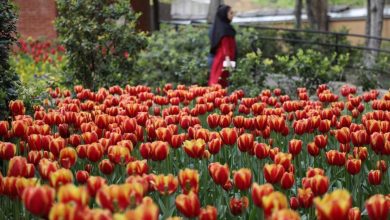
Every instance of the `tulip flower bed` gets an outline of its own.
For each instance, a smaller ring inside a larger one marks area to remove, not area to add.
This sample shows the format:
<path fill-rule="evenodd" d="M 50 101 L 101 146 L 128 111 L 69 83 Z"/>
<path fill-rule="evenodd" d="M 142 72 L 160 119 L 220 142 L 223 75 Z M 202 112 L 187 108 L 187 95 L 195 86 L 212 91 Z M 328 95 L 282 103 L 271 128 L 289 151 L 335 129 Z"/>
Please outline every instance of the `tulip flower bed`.
<path fill-rule="evenodd" d="M 93 92 L 80 86 L 74 87 L 74 93 L 57 89 L 50 91 L 51 99 L 34 108 L 34 115 L 26 115 L 22 101 L 12 101 L 9 106 L 12 119 L 0 122 L 0 157 L 2 161 L 2 174 L 0 178 L 0 215 L 13 219 L 25 219 L 39 217 L 50 219 L 196 219 L 269 219 L 273 220 L 317 219 L 326 220 L 361 219 L 388 220 L 390 207 L 390 172 L 388 168 L 390 149 L 390 92 L 378 99 L 378 92 L 374 90 L 359 96 L 355 95 L 356 89 L 346 86 L 342 88 L 340 97 L 328 90 L 326 85 L 319 86 L 317 90 L 318 101 L 309 100 L 309 95 L 305 88 L 299 88 L 296 100 L 282 94 L 280 89 L 262 91 L 257 98 L 245 97 L 243 91 L 236 91 L 230 94 L 219 86 L 205 87 L 179 85 L 175 88 L 169 84 L 161 89 L 154 89 L 144 86 L 111 87 Z"/>

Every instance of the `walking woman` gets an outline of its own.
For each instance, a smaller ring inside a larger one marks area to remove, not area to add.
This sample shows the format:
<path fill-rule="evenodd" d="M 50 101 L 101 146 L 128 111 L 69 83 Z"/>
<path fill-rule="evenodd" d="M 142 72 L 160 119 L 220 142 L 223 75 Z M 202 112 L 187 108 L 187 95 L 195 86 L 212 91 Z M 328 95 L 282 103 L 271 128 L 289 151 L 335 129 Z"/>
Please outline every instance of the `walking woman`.
<path fill-rule="evenodd" d="M 236 32 L 231 23 L 233 16 L 233 12 L 231 7 L 227 5 L 221 5 L 218 9 L 213 26 L 211 33 L 211 48 L 210 52 L 214 57 L 208 84 L 210 86 L 215 84 L 219 84 L 224 88 L 228 86 L 228 82 L 229 72 L 224 69 L 223 65 L 224 61 L 228 61 L 228 62 L 236 60 L 236 43 L 235 38 Z"/>

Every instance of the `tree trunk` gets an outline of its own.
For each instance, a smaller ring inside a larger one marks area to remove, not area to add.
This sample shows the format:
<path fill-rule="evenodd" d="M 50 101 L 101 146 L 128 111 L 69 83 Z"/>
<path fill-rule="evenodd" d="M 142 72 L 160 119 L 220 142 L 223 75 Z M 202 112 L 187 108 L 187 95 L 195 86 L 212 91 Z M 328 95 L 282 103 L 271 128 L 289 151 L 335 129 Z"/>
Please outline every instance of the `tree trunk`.
<path fill-rule="evenodd" d="M 294 12 L 296 20 L 295 27 L 298 29 L 302 28 L 301 27 L 301 23 L 302 19 L 301 18 L 302 14 L 302 10 L 303 4 L 302 0 L 296 0 L 295 3 L 295 8 Z"/>
<path fill-rule="evenodd" d="M 159 6 L 159 0 L 153 0 L 153 9 L 154 25 L 154 29 L 158 31 L 159 29 L 160 31 L 160 20 L 159 9 L 160 11 Z"/>
<path fill-rule="evenodd" d="M 306 9 L 309 22 L 312 29 L 323 31 L 328 31 L 328 1 L 326 0 L 306 0 Z"/>
<path fill-rule="evenodd" d="M 367 10 L 368 13 L 366 22 L 366 31 L 367 35 L 374 37 L 381 37 L 382 33 L 383 23 L 384 12 L 385 0 L 377 0 L 373 1 L 369 1 L 368 7 Z M 377 51 L 372 50 L 364 54 L 364 62 L 366 67 L 370 68 L 374 65 L 376 60 L 378 56 L 378 51 Z M 381 44 L 381 40 L 377 39 L 369 38 L 366 42 L 366 47 L 374 49 L 380 49 Z"/>
<path fill-rule="evenodd" d="M 223 0 L 210 0 L 209 10 L 208 11 L 207 22 L 209 23 L 213 23 L 214 21 L 215 16 L 218 9 L 219 5 L 224 3 Z"/>

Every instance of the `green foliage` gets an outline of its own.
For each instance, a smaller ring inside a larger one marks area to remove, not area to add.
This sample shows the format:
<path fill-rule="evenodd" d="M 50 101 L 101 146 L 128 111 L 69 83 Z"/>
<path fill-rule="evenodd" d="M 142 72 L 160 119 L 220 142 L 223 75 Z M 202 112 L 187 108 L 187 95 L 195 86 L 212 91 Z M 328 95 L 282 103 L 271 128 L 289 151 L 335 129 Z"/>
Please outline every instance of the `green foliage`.
<path fill-rule="evenodd" d="M 284 42 L 284 45 L 290 53 L 294 53 L 301 49 L 305 50 L 310 49 L 318 51 L 327 56 L 331 56 L 335 52 L 344 54 L 345 53 L 350 53 L 350 50 L 348 48 L 339 46 L 331 46 L 334 45 L 340 45 L 349 46 L 351 45 L 347 38 L 347 36 L 342 33 L 348 33 L 347 29 L 344 28 L 336 32 L 341 33 L 338 35 L 333 35 L 322 34 L 307 32 L 282 32 L 281 37 L 285 39 L 291 40 Z"/>
<path fill-rule="evenodd" d="M 326 56 L 319 52 L 310 49 L 308 50 L 300 50 L 295 54 L 291 56 L 286 55 L 284 56 L 276 56 L 277 64 L 276 68 L 278 72 L 285 74 L 291 78 L 296 77 L 300 77 L 295 82 L 297 87 L 305 87 L 313 91 L 315 90 L 318 85 L 334 80 L 340 79 L 342 75 L 343 71 L 349 60 L 349 54 L 334 54 L 330 56 Z"/>
<path fill-rule="evenodd" d="M 382 55 L 378 57 L 376 64 L 372 67 L 368 69 L 364 67 L 365 66 L 361 64 L 357 66 L 356 67 L 357 70 L 353 73 L 357 76 L 357 83 L 361 86 L 362 86 L 365 91 L 372 89 L 379 88 L 385 88 L 385 89 L 390 87 L 390 76 L 389 71 L 390 69 L 389 56 L 383 55 L 382 53 Z"/>
<path fill-rule="evenodd" d="M 152 86 L 160 86 L 166 83 L 196 84 L 200 84 L 204 85 L 207 81 L 208 77 L 208 72 L 207 59 L 209 48 L 208 34 L 207 29 L 201 27 L 183 26 L 178 27 L 178 30 L 171 26 L 162 26 L 161 31 L 153 33 L 148 40 L 148 47 L 141 53 L 137 63 L 137 73 L 138 77 L 132 79 L 132 84 L 146 84 Z"/>
<path fill-rule="evenodd" d="M 58 18 L 57 16 L 56 25 L 60 38 L 62 44 L 66 47 L 68 59 L 68 64 L 66 70 L 67 79 L 71 84 L 80 83 L 89 88 L 95 88 L 117 84 L 122 85 L 127 84 L 132 77 L 138 77 L 134 75 L 134 66 L 140 51 L 146 47 L 146 38 L 144 33 L 138 33 L 135 28 L 136 22 L 139 15 L 132 11 L 128 0 L 86 0 L 82 1 L 70 0 L 57 0 Z"/>
<path fill-rule="evenodd" d="M 0 119 L 4 117 L 7 111 L 5 111 L 8 106 L 8 102 L 13 99 L 16 99 L 18 95 L 17 90 L 19 86 L 19 80 L 17 75 L 13 71 L 10 67 L 9 63 L 9 54 L 10 48 L 16 40 L 16 26 L 17 16 L 15 13 L 15 6 L 8 1 L 1 1 L 0 4 Z"/>
<path fill-rule="evenodd" d="M 256 3 L 257 3 L 261 6 L 265 7 L 278 8 L 294 8 L 294 5 L 295 1 L 289 0 L 251 0 Z M 340 5 L 359 6 L 363 6 L 365 5 L 365 1 L 363 0 L 329 0 L 329 5 Z"/>
<path fill-rule="evenodd" d="M 260 50 L 257 53 L 253 52 L 247 53 L 244 58 L 240 59 L 236 70 L 231 71 L 231 75 L 229 79 L 230 83 L 229 89 L 232 91 L 240 89 L 244 90 L 249 96 L 257 96 L 264 87 L 264 83 L 266 79 L 268 73 L 272 71 L 272 67 L 273 61 L 267 58 L 262 60 L 262 54 Z"/>
<path fill-rule="evenodd" d="M 23 86 L 30 86 L 33 81 L 35 85 L 39 84 L 42 88 L 55 87 L 61 86 L 65 79 L 64 78 L 63 70 L 67 64 L 67 58 L 64 54 L 64 50 L 62 46 L 56 44 L 48 41 L 37 41 L 30 39 L 26 41 L 20 39 L 18 43 L 19 49 L 15 50 L 10 59 L 10 63 L 12 67 L 19 76 Z"/>
<path fill-rule="evenodd" d="M 209 31 L 207 26 L 178 26 L 177 29 L 169 25 L 162 26 L 161 31 L 153 33 L 149 38 L 148 47 L 140 54 L 140 58 L 137 62 L 137 74 L 140 78 L 133 78 L 132 84 L 145 84 L 153 86 L 160 86 L 166 83 L 196 84 L 205 85 L 208 79 L 209 69 L 207 62 L 207 57 L 209 53 L 210 44 L 208 36 Z M 254 28 L 236 27 L 238 33 L 236 37 L 237 47 L 237 60 L 244 59 L 244 62 L 248 62 L 247 54 L 252 52 L 258 48 L 263 52 L 263 57 L 273 57 L 276 52 L 281 49 L 276 44 L 270 44 L 265 41 L 255 41 L 255 44 L 252 44 L 253 40 L 257 39 L 258 33 Z M 275 33 L 272 31 L 262 33 L 266 36 L 271 36 Z"/>
<path fill-rule="evenodd" d="M 259 48 L 262 52 L 262 57 L 273 58 L 275 54 L 279 54 L 282 50 L 281 46 L 275 41 L 269 42 L 271 41 L 259 39 L 262 37 L 275 37 L 278 31 L 272 30 L 257 30 L 254 28 L 241 27 L 236 27 L 238 33 L 236 37 L 238 52 L 238 58 L 246 57 L 246 54 L 255 51 Z"/>

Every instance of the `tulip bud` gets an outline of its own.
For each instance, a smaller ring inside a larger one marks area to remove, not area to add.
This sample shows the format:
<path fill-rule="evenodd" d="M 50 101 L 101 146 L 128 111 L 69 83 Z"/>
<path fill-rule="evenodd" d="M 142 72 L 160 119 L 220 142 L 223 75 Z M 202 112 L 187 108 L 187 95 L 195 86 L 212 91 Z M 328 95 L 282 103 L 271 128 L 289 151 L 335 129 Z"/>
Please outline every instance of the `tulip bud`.
<path fill-rule="evenodd" d="M 368 176 L 368 180 L 371 185 L 380 185 L 381 183 L 382 178 L 382 174 L 380 170 L 370 170 Z"/>
<path fill-rule="evenodd" d="M 280 185 L 281 185 L 283 189 L 289 189 L 293 186 L 294 182 L 294 174 L 289 172 L 285 172 L 282 176 L 280 181 Z"/>
<path fill-rule="evenodd" d="M 359 159 L 348 159 L 346 163 L 346 168 L 349 174 L 350 173 L 351 175 L 355 175 L 359 173 L 361 168 L 361 160 Z"/>

